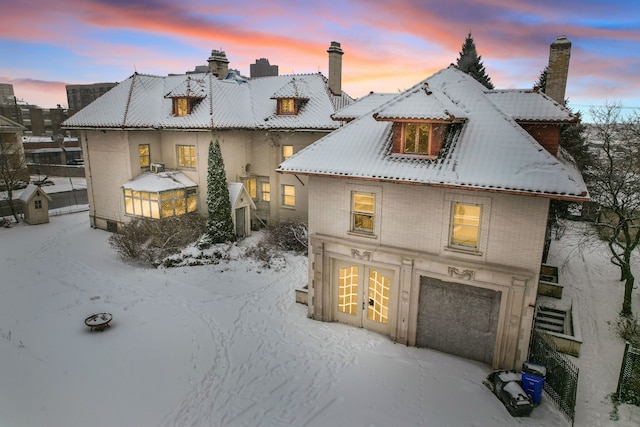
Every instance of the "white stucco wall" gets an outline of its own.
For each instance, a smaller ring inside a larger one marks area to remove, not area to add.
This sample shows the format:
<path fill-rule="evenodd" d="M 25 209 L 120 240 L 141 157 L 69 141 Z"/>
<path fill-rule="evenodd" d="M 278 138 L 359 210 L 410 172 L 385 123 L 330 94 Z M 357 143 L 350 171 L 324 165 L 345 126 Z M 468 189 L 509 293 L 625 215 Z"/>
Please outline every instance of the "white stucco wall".
<path fill-rule="evenodd" d="M 509 368 L 522 363 L 527 351 L 537 289 L 537 284 L 543 247 L 549 201 L 542 198 L 511 195 L 492 192 L 457 190 L 418 186 L 331 178 L 311 177 L 309 184 L 311 196 L 309 202 L 309 230 L 312 240 L 309 268 L 310 298 L 309 315 L 323 320 L 332 320 L 331 301 L 331 259 L 357 258 L 365 254 L 365 261 L 387 266 L 400 272 L 394 280 L 396 299 L 394 309 L 408 320 L 405 324 L 394 318 L 390 334 L 393 339 L 411 345 L 415 344 L 417 299 L 420 276 L 428 276 L 501 291 L 502 299 L 494 365 Z M 483 208 L 480 254 L 469 254 L 447 248 L 451 205 L 453 200 L 481 204 Z M 350 232 L 351 191 L 371 192 L 376 194 L 376 210 L 374 236 L 366 237 Z M 471 272 L 470 278 L 457 279 L 458 272 Z"/>
<path fill-rule="evenodd" d="M 306 177 L 282 176 L 274 171 L 282 161 L 282 145 L 292 145 L 295 153 L 326 134 L 325 132 L 279 132 L 242 130 L 208 131 L 190 131 L 146 130 L 124 131 L 115 130 L 99 131 L 82 131 L 82 145 L 85 158 L 85 169 L 91 217 L 96 219 L 94 225 L 105 229 L 107 220 L 123 223 L 129 219 L 124 213 L 124 205 L 121 186 L 145 171 L 139 167 L 139 144 L 150 144 L 150 163 L 164 163 L 167 169 L 178 169 L 199 186 L 198 210 L 202 215 L 206 215 L 206 187 L 209 145 L 211 141 L 219 141 L 225 165 L 227 180 L 231 182 L 240 182 L 244 178 L 251 176 L 267 177 L 271 185 L 271 202 L 267 206 L 270 219 L 275 222 L 283 220 L 301 219 L 306 221 L 308 209 L 308 189 Z M 176 145 L 192 145 L 196 147 L 197 164 L 196 168 L 178 168 Z M 283 184 L 296 186 L 296 204 L 295 208 L 283 207 L 281 189 Z"/>

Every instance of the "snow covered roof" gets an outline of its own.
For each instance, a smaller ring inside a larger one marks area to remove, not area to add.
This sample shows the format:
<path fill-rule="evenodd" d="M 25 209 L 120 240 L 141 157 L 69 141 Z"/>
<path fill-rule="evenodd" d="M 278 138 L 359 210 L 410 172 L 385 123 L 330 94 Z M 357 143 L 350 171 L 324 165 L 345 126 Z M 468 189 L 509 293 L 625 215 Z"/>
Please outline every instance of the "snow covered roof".
<path fill-rule="evenodd" d="M 338 111 L 332 116 L 334 120 L 350 121 L 360 117 L 363 115 L 372 111 L 391 99 L 398 95 L 395 93 L 376 93 L 372 92 L 367 95 L 346 106 Z"/>
<path fill-rule="evenodd" d="M 212 73 L 167 76 L 161 77 L 135 73 L 65 121 L 62 125 L 67 128 L 168 129 L 311 129 L 333 130 L 341 125 L 330 118 L 337 109 L 354 102 L 348 95 L 332 96 L 327 87 L 327 79 L 321 74 L 287 75 L 258 78 L 247 81 L 234 78 L 219 80 Z M 296 94 L 300 98 L 309 98 L 297 115 L 276 115 L 277 102 L 274 97 L 288 97 Z M 188 115 L 174 117 L 172 101 L 176 97 L 188 97 L 201 99 Z"/>
<path fill-rule="evenodd" d="M 254 203 L 244 185 L 240 182 L 227 182 L 227 186 L 229 193 L 229 197 L 232 208 L 241 207 L 243 203 L 237 204 L 239 198 L 241 202 L 247 201 L 250 202 L 245 204 L 248 205 L 253 209 L 257 209 Z"/>
<path fill-rule="evenodd" d="M 124 184 L 121 188 L 137 191 L 158 192 L 195 187 L 198 185 L 182 173 L 174 170 L 167 171 L 155 173 L 149 172 L 145 172 Z"/>
<path fill-rule="evenodd" d="M 279 166 L 278 172 L 308 175 L 327 176 L 507 192 L 519 194 L 531 194 L 570 200 L 588 200 L 588 192 L 581 175 L 570 158 L 561 149 L 558 158 L 549 153 L 514 120 L 510 114 L 499 106 L 502 93 L 492 98 L 485 87 L 466 74 L 451 66 L 442 70 L 388 101 L 372 113 L 352 121 L 297 153 Z M 463 123 L 451 125 L 459 129 L 445 145 L 436 159 L 391 154 L 392 128 L 392 119 L 464 119 Z M 562 117 L 565 110 L 542 95 L 536 94 L 544 102 L 540 103 L 532 94 L 514 91 L 509 96 L 523 95 L 520 101 L 532 107 L 519 107 L 518 114 L 528 112 L 537 117 Z"/>
<path fill-rule="evenodd" d="M 29 202 L 34 196 L 38 191 L 46 198 L 51 202 L 52 199 L 42 188 L 34 184 L 30 183 L 27 187 L 23 189 L 18 199 L 19 200 L 25 203 Z"/>
<path fill-rule="evenodd" d="M 426 80 L 420 84 L 416 85 L 412 88 L 397 96 L 383 105 L 374 113 L 374 117 L 379 120 L 389 120 L 393 121 L 410 120 L 424 120 L 437 121 L 444 120 L 449 121 L 466 118 L 465 112 L 451 99 L 444 92 L 434 91 L 429 87 L 429 82 Z"/>
<path fill-rule="evenodd" d="M 287 98 L 302 99 L 309 99 L 311 95 L 308 86 L 305 81 L 292 77 L 291 81 L 290 81 L 281 88 L 274 93 L 271 99 L 283 99 Z"/>
<path fill-rule="evenodd" d="M 577 119 L 568 109 L 543 93 L 532 90 L 496 90 L 487 92 L 487 97 L 500 109 L 511 116 L 514 120 L 521 121 L 567 122 L 573 122 Z"/>

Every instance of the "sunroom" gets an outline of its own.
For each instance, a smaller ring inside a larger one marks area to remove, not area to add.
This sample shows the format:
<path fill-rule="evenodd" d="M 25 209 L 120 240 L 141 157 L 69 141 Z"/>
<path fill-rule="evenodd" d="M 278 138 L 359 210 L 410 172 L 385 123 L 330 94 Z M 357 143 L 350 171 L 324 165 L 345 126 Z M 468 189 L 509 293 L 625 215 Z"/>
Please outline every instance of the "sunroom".
<path fill-rule="evenodd" d="M 130 216 L 158 219 L 183 215 L 187 213 L 197 211 L 197 184 L 180 172 L 176 171 L 167 171 L 155 173 L 144 173 L 122 185 L 125 213 Z"/>

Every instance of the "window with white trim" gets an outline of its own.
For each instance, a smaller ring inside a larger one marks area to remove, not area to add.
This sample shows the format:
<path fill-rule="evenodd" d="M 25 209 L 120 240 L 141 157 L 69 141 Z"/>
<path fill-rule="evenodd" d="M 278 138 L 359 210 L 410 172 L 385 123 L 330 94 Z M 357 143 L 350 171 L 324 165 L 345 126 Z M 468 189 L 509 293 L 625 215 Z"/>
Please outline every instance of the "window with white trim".
<path fill-rule="evenodd" d="M 282 149 L 283 160 L 287 160 L 289 158 L 293 155 L 293 146 L 291 145 L 284 145 L 283 144 Z"/>
<path fill-rule="evenodd" d="M 293 185 L 282 185 L 282 206 L 287 207 L 295 207 L 295 186 Z"/>
<path fill-rule="evenodd" d="M 149 144 L 140 144 L 139 147 L 139 164 L 141 169 L 148 168 L 150 167 L 150 148 Z"/>
<path fill-rule="evenodd" d="M 450 247 L 474 252 L 478 252 L 480 248 L 480 244 L 482 217 L 482 205 L 469 203 L 453 202 L 452 204 L 450 225 L 449 242 Z"/>
<path fill-rule="evenodd" d="M 196 161 L 196 149 L 195 145 L 176 145 L 177 153 L 177 161 L 178 167 L 191 168 L 195 168 L 197 164 Z"/>
<path fill-rule="evenodd" d="M 366 233 L 373 234 L 375 222 L 374 220 L 375 214 L 375 194 L 373 193 L 352 191 L 351 216 L 351 230 L 355 232 Z"/>
<path fill-rule="evenodd" d="M 268 182 L 261 182 L 261 197 L 262 201 L 266 202 L 270 202 L 271 198 L 270 189 L 270 183 Z"/>

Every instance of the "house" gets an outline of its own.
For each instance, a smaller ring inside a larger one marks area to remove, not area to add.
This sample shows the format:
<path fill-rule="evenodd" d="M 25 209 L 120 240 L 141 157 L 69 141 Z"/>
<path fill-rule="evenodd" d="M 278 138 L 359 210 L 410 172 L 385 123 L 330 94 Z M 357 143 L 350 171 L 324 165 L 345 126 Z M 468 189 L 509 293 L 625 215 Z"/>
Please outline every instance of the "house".
<path fill-rule="evenodd" d="M 52 201 L 52 198 L 40 187 L 30 183 L 21 193 L 19 199 L 21 203 L 25 222 L 31 225 L 41 224 L 49 222 L 48 204 Z"/>
<path fill-rule="evenodd" d="M 0 115 L 0 216 L 4 216 L 13 215 L 20 210 L 14 204 L 14 191 L 26 187 L 29 180 L 29 175 L 25 165 L 25 159 L 24 150 L 22 142 L 22 135 L 25 129 L 22 125 L 13 121 L 6 117 Z"/>
<path fill-rule="evenodd" d="M 271 76 L 248 80 L 229 71 L 225 52 L 214 50 L 209 57 L 209 72 L 160 77 L 135 73 L 64 122 L 66 129 L 79 129 L 87 181 L 91 226 L 115 231 L 118 226 L 135 217 L 157 218 L 178 215 L 194 210 L 206 216 L 206 184 L 208 147 L 211 141 L 219 140 L 228 182 L 243 184 L 253 203 L 236 209 L 251 210 L 249 223 L 255 226 L 288 220 L 307 219 L 307 189 L 305 177 L 276 174 L 275 169 L 284 159 L 341 126 L 341 122 L 332 120 L 330 115 L 354 101 L 341 90 L 341 57 L 343 53 L 339 43 L 333 41 L 328 50 L 330 71 L 327 79 L 321 73 Z M 170 178 L 164 177 L 165 187 L 140 186 L 140 176 L 170 173 Z M 178 192 L 174 187 L 172 181 L 189 184 Z M 234 221 L 244 218 L 244 214 L 234 212 Z"/>
<path fill-rule="evenodd" d="M 527 359 L 550 200 L 588 201 L 586 185 L 572 160 L 558 145 L 560 125 L 575 121 L 575 117 L 561 103 L 536 90 L 489 90 L 452 65 L 378 105 L 372 100 L 373 109 L 354 119 L 349 113 L 336 116 L 350 122 L 283 162 L 277 170 L 285 176 L 307 176 L 309 192 L 309 245 L 308 316 L 316 320 L 342 322 L 383 333 L 398 343 L 435 349 L 505 369 L 516 369 Z"/>
<path fill-rule="evenodd" d="M 6 117 L 0 115 L 0 155 L 6 164 L 2 165 L 3 169 L 5 166 L 8 170 L 12 170 L 23 167 L 25 159 L 22 137 L 25 127 L 13 121 Z"/>

